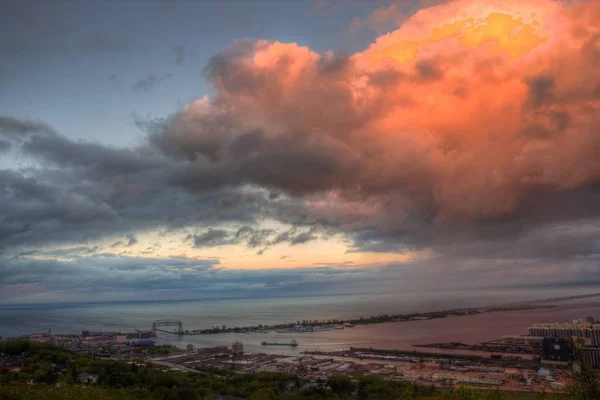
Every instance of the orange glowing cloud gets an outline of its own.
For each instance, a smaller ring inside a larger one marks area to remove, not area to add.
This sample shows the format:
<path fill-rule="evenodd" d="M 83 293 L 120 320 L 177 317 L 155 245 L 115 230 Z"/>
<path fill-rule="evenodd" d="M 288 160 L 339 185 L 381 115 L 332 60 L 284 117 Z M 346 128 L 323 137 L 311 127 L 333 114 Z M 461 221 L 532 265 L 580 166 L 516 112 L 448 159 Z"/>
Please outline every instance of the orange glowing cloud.
<path fill-rule="evenodd" d="M 474 50 L 486 45 L 500 54 L 507 54 L 514 58 L 528 54 L 548 40 L 548 32 L 544 33 L 540 17 L 548 24 L 555 19 L 558 10 L 556 5 L 547 1 L 525 1 L 517 5 L 507 6 L 508 2 L 490 1 L 478 2 L 470 1 L 458 1 L 422 10 L 405 23 L 400 29 L 379 38 L 365 53 L 356 56 L 360 59 L 367 61 L 369 66 L 376 66 L 388 60 L 403 65 L 414 61 L 419 55 L 427 52 L 427 46 L 444 42 L 444 47 L 438 47 L 436 51 L 442 50 L 448 46 L 455 49 L 456 43 Z"/>
<path fill-rule="evenodd" d="M 600 136 L 597 131 L 600 115 L 600 2 L 584 1 L 572 6 L 552 0 L 458 0 L 421 10 L 395 31 L 382 36 L 366 49 L 349 57 L 316 53 L 305 47 L 275 42 L 239 42 L 213 59 L 206 71 L 215 89 L 215 98 L 202 100 L 174 117 L 169 130 L 153 138 L 167 153 L 196 160 L 180 183 L 194 188 L 250 182 L 300 195 L 317 192 L 334 193 L 345 198 L 376 198 L 379 207 L 388 210 L 387 219 L 399 224 L 417 214 L 434 221 L 482 220 L 507 215 L 517 210 L 524 199 L 540 193 L 572 189 L 596 182 L 600 179 Z"/>

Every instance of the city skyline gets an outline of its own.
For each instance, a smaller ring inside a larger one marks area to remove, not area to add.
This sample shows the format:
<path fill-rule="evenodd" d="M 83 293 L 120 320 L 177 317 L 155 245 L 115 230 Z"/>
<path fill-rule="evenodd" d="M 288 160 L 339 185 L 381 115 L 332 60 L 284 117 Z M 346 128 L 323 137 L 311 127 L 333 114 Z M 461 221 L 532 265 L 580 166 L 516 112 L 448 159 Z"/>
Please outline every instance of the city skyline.
<path fill-rule="evenodd" d="M 0 98 L 0 303 L 202 298 L 213 297 L 351 294 L 494 287 L 598 284 L 599 233 L 600 123 L 600 3 L 592 1 L 526 0 L 447 0 L 396 1 L 198 2 L 170 1 L 128 2 L 48 2 L 30 0 L 0 4 L 1 93 Z"/>

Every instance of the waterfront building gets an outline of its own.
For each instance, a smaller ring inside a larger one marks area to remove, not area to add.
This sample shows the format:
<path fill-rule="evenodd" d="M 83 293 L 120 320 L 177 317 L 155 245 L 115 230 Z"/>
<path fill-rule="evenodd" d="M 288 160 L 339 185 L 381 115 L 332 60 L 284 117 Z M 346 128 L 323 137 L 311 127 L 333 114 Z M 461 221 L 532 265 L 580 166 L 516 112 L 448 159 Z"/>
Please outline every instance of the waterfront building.
<path fill-rule="evenodd" d="M 600 346 L 600 323 L 595 322 L 590 316 L 585 318 L 576 319 L 569 323 L 549 323 L 533 324 L 529 329 L 529 336 L 560 338 L 578 337 L 590 339 L 592 346 Z"/>
<path fill-rule="evenodd" d="M 543 338 L 542 347 L 542 351 L 541 358 L 542 362 L 559 364 L 560 363 L 568 364 L 569 362 L 573 360 L 573 351 L 569 343 L 568 339 L 562 338 L 548 338 Z"/>
<path fill-rule="evenodd" d="M 41 342 L 47 342 L 51 340 L 51 336 L 49 334 L 45 333 L 33 333 L 29 335 L 28 336 L 28 340 L 32 341 Z"/>
<path fill-rule="evenodd" d="M 504 344 L 515 345 L 530 345 L 532 346 L 541 347 L 544 337 L 542 336 L 515 335 L 503 335 L 502 340 Z"/>
<path fill-rule="evenodd" d="M 243 346 L 243 345 L 241 342 L 237 341 L 232 344 L 232 349 L 233 355 L 240 355 L 244 353 Z"/>
<path fill-rule="evenodd" d="M 599 368 L 600 366 L 600 348 L 596 347 L 582 347 L 581 351 L 583 360 L 590 365 L 595 368 Z"/>
<path fill-rule="evenodd" d="M 592 347 L 593 346 L 598 347 L 600 347 L 600 323 L 596 323 L 592 325 L 591 336 Z"/>

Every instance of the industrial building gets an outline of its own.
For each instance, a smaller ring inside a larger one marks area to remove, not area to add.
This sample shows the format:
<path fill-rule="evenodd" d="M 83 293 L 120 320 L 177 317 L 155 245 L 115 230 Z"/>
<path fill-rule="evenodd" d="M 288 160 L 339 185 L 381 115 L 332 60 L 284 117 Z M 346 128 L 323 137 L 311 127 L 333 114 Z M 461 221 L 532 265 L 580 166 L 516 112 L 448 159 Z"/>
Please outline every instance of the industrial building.
<path fill-rule="evenodd" d="M 237 341 L 232 344 L 232 351 L 233 355 L 242 355 L 244 352 L 243 345 L 241 342 Z"/>
<path fill-rule="evenodd" d="M 528 345 L 536 347 L 541 347 L 544 337 L 542 336 L 538 336 L 516 335 L 502 335 L 502 341 L 504 344 L 515 345 Z"/>
<path fill-rule="evenodd" d="M 567 364 L 573 360 L 574 356 L 572 347 L 569 343 L 568 339 L 562 338 L 544 338 L 542 344 L 541 359 L 542 363 Z"/>
<path fill-rule="evenodd" d="M 591 346 L 600 346 L 600 323 L 596 323 L 590 316 L 585 318 L 576 319 L 569 323 L 545 323 L 532 325 L 529 329 L 529 335 L 538 337 L 557 338 L 581 337 L 591 339 Z"/>
<path fill-rule="evenodd" d="M 594 368 L 600 368 L 600 347 L 582 347 L 581 352 L 583 360 L 588 364 Z"/>

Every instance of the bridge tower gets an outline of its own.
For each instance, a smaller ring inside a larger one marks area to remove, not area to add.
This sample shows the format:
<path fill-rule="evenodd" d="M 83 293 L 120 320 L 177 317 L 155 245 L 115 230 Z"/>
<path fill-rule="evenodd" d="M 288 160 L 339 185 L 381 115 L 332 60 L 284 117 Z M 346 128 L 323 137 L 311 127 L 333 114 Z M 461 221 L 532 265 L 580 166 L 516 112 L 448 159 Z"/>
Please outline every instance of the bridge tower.
<path fill-rule="evenodd" d="M 156 332 L 159 331 L 172 334 L 183 335 L 184 331 L 182 321 L 178 320 L 164 319 L 162 320 L 157 320 L 152 323 L 152 332 L 153 336 L 156 336 Z M 166 330 L 160 329 L 160 327 L 175 327 L 177 328 L 175 332 L 171 332 Z"/>

